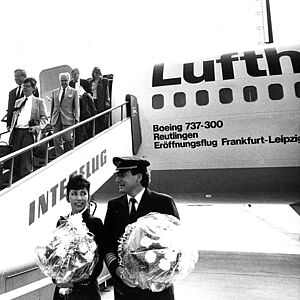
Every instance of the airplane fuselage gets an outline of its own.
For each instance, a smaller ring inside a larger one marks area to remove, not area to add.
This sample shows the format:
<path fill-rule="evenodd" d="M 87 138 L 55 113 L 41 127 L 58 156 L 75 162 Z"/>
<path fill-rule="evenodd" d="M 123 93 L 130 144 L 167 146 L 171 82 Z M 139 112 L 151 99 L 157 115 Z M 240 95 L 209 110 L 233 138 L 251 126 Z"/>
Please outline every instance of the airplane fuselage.
<path fill-rule="evenodd" d="M 300 175 L 300 117 L 300 46 L 278 48 L 274 46 L 259 50 L 224 54 L 214 58 L 185 63 L 163 63 L 155 65 L 144 82 L 149 86 L 135 92 L 140 108 L 140 116 L 143 141 L 138 155 L 147 157 L 152 163 L 152 171 L 159 177 L 158 184 L 169 191 L 175 190 L 183 192 L 193 190 L 198 193 L 205 190 L 218 191 L 258 190 L 263 191 L 299 191 L 298 182 Z M 169 177 L 175 180 L 165 180 Z"/>

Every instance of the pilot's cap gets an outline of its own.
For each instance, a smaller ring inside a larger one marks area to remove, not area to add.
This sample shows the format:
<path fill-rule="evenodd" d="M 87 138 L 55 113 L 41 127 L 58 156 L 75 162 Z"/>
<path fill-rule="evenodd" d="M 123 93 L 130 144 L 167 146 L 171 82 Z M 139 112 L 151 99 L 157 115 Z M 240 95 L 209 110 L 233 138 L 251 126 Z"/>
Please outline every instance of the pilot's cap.
<path fill-rule="evenodd" d="M 144 159 L 140 159 L 142 158 L 131 156 L 133 157 L 114 157 L 113 159 L 113 163 L 116 167 L 116 170 L 120 172 L 125 172 L 129 170 L 143 170 L 147 168 L 150 164 L 150 162 Z"/>

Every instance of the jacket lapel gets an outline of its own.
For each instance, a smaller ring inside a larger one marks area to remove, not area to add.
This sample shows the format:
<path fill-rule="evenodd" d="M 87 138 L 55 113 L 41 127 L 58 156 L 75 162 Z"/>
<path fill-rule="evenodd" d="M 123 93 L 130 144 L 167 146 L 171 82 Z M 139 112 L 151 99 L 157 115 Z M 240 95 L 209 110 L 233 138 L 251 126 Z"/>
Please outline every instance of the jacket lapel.
<path fill-rule="evenodd" d="M 21 98 L 16 100 L 15 107 L 16 108 L 22 107 L 21 106 L 23 102 L 24 102 L 26 98 L 24 96 Z"/>
<path fill-rule="evenodd" d="M 120 214 L 124 216 L 127 219 L 129 219 L 129 208 L 128 204 L 127 197 L 125 194 L 120 200 L 120 210 L 121 208 Z"/>
<path fill-rule="evenodd" d="M 64 97 L 61 102 L 61 104 L 69 98 L 69 96 L 72 92 L 72 91 L 69 87 L 69 85 L 66 89 Z"/>
<path fill-rule="evenodd" d="M 62 87 L 61 86 L 59 93 L 59 94 L 58 98 L 59 97 L 58 99 L 60 104 L 62 104 L 64 101 L 67 95 L 68 91 L 68 87 L 66 88 L 64 98 L 62 99 L 59 98 L 62 96 L 62 93 L 60 96 L 60 91 L 64 92 L 63 91 Z"/>
<path fill-rule="evenodd" d="M 34 114 L 38 111 L 37 108 L 38 108 L 37 105 L 37 98 L 34 96 L 33 95 L 32 102 L 31 117 L 30 119 L 33 120 L 31 119 L 36 119 L 36 115 Z"/>
<path fill-rule="evenodd" d="M 62 99 L 61 100 L 63 89 L 61 86 L 58 90 L 57 96 L 58 104 L 61 105 L 64 101 L 66 98 L 68 94 L 68 87 L 66 88 L 64 98 Z"/>
<path fill-rule="evenodd" d="M 142 197 L 140 202 L 138 206 L 137 213 L 138 217 L 144 216 L 145 215 L 150 212 L 151 205 L 150 196 L 150 191 L 147 189 L 145 189 L 145 190 Z"/>

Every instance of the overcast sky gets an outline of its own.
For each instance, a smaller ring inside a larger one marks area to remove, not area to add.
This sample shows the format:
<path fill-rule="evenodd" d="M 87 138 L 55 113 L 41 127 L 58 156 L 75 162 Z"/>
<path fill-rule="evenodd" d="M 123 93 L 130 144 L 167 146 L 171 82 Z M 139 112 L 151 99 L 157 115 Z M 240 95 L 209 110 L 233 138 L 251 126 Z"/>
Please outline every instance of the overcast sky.
<path fill-rule="evenodd" d="M 64 64 L 79 68 L 83 78 L 90 77 L 93 66 L 100 66 L 104 73 L 117 73 L 120 68 L 134 73 L 135 68 L 141 68 L 143 63 L 182 60 L 186 58 L 203 58 L 230 51 L 253 50 L 262 40 L 262 32 L 256 28 L 263 26 L 260 14 L 260 0 L 186 0 L 182 1 L 170 0 L 153 0 L 149 1 L 137 0 L 48 0 L 11 0 L 3 2 L 0 13 L 1 43 L 1 84 L 2 82 L 0 112 L 3 116 L 7 105 L 8 91 L 15 87 L 12 71 L 17 68 L 25 68 L 30 76 L 38 78 L 40 70 Z M 270 0 L 272 13 L 274 41 L 278 44 L 294 44 L 300 41 L 299 0 Z"/>

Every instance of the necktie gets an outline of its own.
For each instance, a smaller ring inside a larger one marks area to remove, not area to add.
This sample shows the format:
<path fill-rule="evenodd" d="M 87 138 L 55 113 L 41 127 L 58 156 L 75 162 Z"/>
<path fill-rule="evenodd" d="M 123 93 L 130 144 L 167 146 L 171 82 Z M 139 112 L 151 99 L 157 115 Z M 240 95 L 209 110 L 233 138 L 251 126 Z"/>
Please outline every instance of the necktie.
<path fill-rule="evenodd" d="M 21 86 L 18 86 L 16 97 L 16 99 L 19 99 L 21 96 Z"/>
<path fill-rule="evenodd" d="M 131 208 L 129 217 L 130 223 L 132 223 L 136 221 L 137 219 L 137 211 L 135 205 L 136 201 L 137 202 L 135 198 L 131 198 L 130 200 L 131 204 Z"/>
<path fill-rule="evenodd" d="M 65 94 L 65 89 L 64 87 L 62 94 L 60 102 L 61 101 L 62 102 L 64 98 Z"/>
<path fill-rule="evenodd" d="M 27 96 L 24 101 L 23 101 L 19 107 L 14 108 L 14 111 L 19 110 L 21 110 L 24 106 L 28 99 Z"/>

